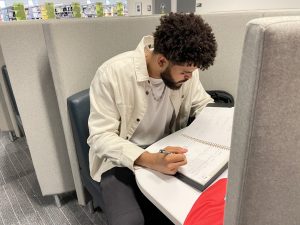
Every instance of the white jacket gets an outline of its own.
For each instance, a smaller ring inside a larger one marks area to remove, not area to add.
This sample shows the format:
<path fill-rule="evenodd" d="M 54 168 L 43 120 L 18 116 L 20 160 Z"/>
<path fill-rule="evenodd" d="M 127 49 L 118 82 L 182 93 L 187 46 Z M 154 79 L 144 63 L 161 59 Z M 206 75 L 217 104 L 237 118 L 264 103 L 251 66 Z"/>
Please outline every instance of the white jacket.
<path fill-rule="evenodd" d="M 135 161 L 145 150 L 130 142 L 129 140 L 146 112 L 147 108 L 146 90 L 149 90 L 149 77 L 146 64 L 144 50 L 145 47 L 153 44 L 153 36 L 145 36 L 139 44 L 136 50 L 123 53 L 112 58 L 99 67 L 91 84 L 90 91 L 90 103 L 89 130 L 90 134 L 88 141 L 90 148 L 89 156 L 90 170 L 91 177 L 96 181 L 100 181 L 102 173 L 116 166 L 125 167 L 134 170 L 133 166 Z M 172 122 L 171 127 L 172 131 L 178 130 L 186 126 L 189 116 L 194 116 L 204 108 L 209 103 L 213 101 L 203 88 L 199 79 L 199 72 L 197 69 L 193 74 L 191 79 L 184 83 L 179 90 L 171 90 L 170 99 L 175 111 L 176 119 Z"/>

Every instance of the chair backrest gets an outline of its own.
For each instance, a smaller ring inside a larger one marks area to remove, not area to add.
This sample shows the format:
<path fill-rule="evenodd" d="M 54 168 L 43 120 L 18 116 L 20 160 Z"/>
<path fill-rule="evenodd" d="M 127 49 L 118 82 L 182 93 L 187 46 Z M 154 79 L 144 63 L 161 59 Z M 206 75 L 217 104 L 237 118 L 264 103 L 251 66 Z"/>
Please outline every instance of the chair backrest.
<path fill-rule="evenodd" d="M 1 83 L 0 81 L 0 134 L 2 130 L 3 131 L 8 131 L 12 130 L 12 125 L 10 119 L 10 114 L 8 112 L 7 105 L 4 99 L 4 95 Z"/>
<path fill-rule="evenodd" d="M 285 225 L 300 224 L 300 124 L 299 120 L 300 108 L 300 16 L 294 17 L 280 17 L 256 19 L 248 23 L 242 57 L 232 136 L 231 152 L 229 164 L 229 180 L 228 184 L 225 214 L 225 225 L 264 225 L 268 224 L 277 225 Z"/>
<path fill-rule="evenodd" d="M 3 65 L 1 68 L 3 77 L 3 79 L 7 88 L 8 93 L 10 100 L 12 109 L 14 113 L 15 118 L 17 119 L 17 123 L 20 130 L 20 136 L 24 136 L 25 134 L 23 127 L 23 126 L 19 112 L 14 95 L 11 84 L 10 80 L 6 66 L 7 65 Z"/>
<path fill-rule="evenodd" d="M 8 73 L 6 66 L 7 65 L 3 65 L 1 69 L 2 70 L 2 74 L 4 78 L 4 82 L 5 81 L 12 104 L 13 110 L 15 114 L 15 115 L 19 115 L 19 113 L 15 99 L 11 85 Z"/>
<path fill-rule="evenodd" d="M 88 157 L 89 147 L 87 143 L 87 139 L 89 135 L 88 123 L 88 119 L 90 111 L 89 89 L 86 89 L 69 97 L 67 100 L 68 109 L 73 136 L 77 155 L 80 169 L 83 172 L 88 175 L 89 173 L 89 161 Z"/>

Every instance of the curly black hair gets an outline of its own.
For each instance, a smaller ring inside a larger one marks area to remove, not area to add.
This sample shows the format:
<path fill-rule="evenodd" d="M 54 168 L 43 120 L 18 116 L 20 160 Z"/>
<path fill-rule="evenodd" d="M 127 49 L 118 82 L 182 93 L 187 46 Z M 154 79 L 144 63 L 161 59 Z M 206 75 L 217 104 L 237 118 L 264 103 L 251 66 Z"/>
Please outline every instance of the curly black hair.
<path fill-rule="evenodd" d="M 205 70 L 214 63 L 214 59 L 216 56 L 217 45 L 214 34 L 211 27 L 204 21 L 200 15 L 179 13 L 171 13 L 160 18 L 161 23 L 156 29 L 153 35 L 154 37 L 154 53 L 159 53 L 163 55 L 174 64 L 179 65 L 187 64 L 189 66 L 194 66 L 200 68 L 201 70 Z"/>

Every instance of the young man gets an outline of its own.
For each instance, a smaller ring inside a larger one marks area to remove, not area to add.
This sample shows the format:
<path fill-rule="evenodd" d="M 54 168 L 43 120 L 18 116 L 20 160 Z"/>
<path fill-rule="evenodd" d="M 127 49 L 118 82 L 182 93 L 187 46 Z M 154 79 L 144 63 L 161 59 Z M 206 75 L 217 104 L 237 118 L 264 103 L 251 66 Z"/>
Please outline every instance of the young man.
<path fill-rule="evenodd" d="M 90 148 L 89 158 L 91 175 L 93 179 L 100 182 L 99 186 L 104 204 L 103 210 L 107 217 L 109 225 L 148 225 L 171 224 L 141 193 L 136 184 L 134 176 L 134 165 L 138 165 L 162 172 L 166 174 L 175 174 L 179 167 L 187 163 L 185 156 L 187 149 L 174 146 L 166 147 L 166 150 L 175 154 L 150 153 L 145 150 L 146 147 L 169 134 L 186 126 L 190 116 L 194 116 L 198 113 L 209 103 L 213 101 L 200 84 L 198 68 L 205 70 L 212 64 L 216 55 L 217 44 L 211 28 L 199 15 L 172 13 L 161 17 L 160 24 L 154 33 L 154 37 L 148 35 L 142 39 L 136 50 L 123 53 L 112 58 L 99 67 L 90 87 L 90 100 L 91 108 L 89 120 L 89 128 L 90 134 L 88 141 Z"/>

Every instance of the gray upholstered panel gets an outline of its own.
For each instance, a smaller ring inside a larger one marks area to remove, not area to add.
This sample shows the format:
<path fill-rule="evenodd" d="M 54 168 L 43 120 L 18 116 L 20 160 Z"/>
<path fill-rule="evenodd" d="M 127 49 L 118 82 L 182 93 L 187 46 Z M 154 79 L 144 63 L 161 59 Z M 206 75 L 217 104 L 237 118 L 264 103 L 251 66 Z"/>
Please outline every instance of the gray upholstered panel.
<path fill-rule="evenodd" d="M 0 26 L 1 38 L 1 44 L 11 83 L 22 121 L 34 166 L 43 195 L 57 194 L 69 191 L 74 190 L 74 185 L 65 140 L 54 87 L 50 69 L 48 57 L 43 34 L 42 26 L 40 21 L 21 21 L 23 22 L 6 23 Z"/>
<path fill-rule="evenodd" d="M 14 131 L 17 137 L 20 137 L 20 133 L 15 116 L 13 112 L 12 105 L 11 105 L 8 93 L 7 88 L 4 81 L 1 70 L 2 66 L 5 65 L 4 56 L 3 58 L 2 49 L 0 45 L 0 94 L 0 130 L 7 131 Z M 1 32 L 0 34 L 0 41 L 1 39 Z"/>
<path fill-rule="evenodd" d="M 225 213 L 225 225 L 283 225 L 295 225 L 300 223 L 300 132 L 300 124 L 299 120 L 300 106 L 300 17 L 275 17 L 257 19 L 252 21 L 248 24 L 242 59 L 232 138 L 232 146 L 229 167 L 229 177 L 227 203 Z"/>
<path fill-rule="evenodd" d="M 290 9 L 288 10 L 285 9 L 281 10 L 265 10 L 263 13 L 263 17 L 267 17 L 284 16 L 300 16 L 300 9 Z"/>
<path fill-rule="evenodd" d="M 103 62 L 113 56 L 122 52 L 135 49 L 143 35 L 147 35 L 152 33 L 159 21 L 159 16 L 152 16 L 150 17 L 133 17 L 111 18 L 102 18 L 85 20 L 79 19 L 52 21 L 43 24 L 44 31 L 53 78 L 55 87 L 67 145 L 77 194 L 82 194 L 80 188 L 81 181 L 79 171 L 77 158 L 67 111 L 67 97 L 89 87 L 97 69 Z"/>
<path fill-rule="evenodd" d="M 245 33 L 246 29 L 246 24 L 252 19 L 260 17 L 263 15 L 262 12 L 251 11 L 249 12 L 236 12 L 218 13 L 204 14 L 203 16 L 207 23 L 209 23 L 212 27 L 213 31 L 215 34 L 218 45 L 217 57 L 216 57 L 214 65 L 206 71 L 202 72 L 200 70 L 200 78 L 203 84 L 204 88 L 209 90 L 216 89 L 228 91 L 230 93 L 236 98 L 237 87 L 238 81 L 240 60 L 241 60 L 242 47 Z"/>
<path fill-rule="evenodd" d="M 267 16 L 300 15 L 300 9 L 293 9 L 289 10 L 285 9 L 286 10 L 255 10 L 245 11 L 223 12 L 211 13 L 203 14 L 203 18 L 211 25 L 215 34 L 218 45 L 218 50 L 216 59 L 214 64 L 208 71 L 200 72 L 200 78 L 203 84 L 206 89 L 218 89 L 225 90 L 232 94 L 236 99 L 240 64 L 242 49 L 246 28 L 246 24 L 252 19 Z"/>
<path fill-rule="evenodd" d="M 0 131 L 9 131 L 13 130 L 11 122 L 8 111 L 6 103 L 4 98 L 4 94 L 1 85 L 2 87 L 2 83 L 0 80 Z"/>
<path fill-rule="evenodd" d="M 4 86 L 4 83 L 2 74 L 0 72 L 0 130 L 4 131 L 13 130 L 13 129 L 9 114 L 6 101 L 5 100 L 4 94 L 2 86 Z M 4 66 L 4 61 L 1 47 L 0 48 L 0 69 L 3 64 Z"/>

